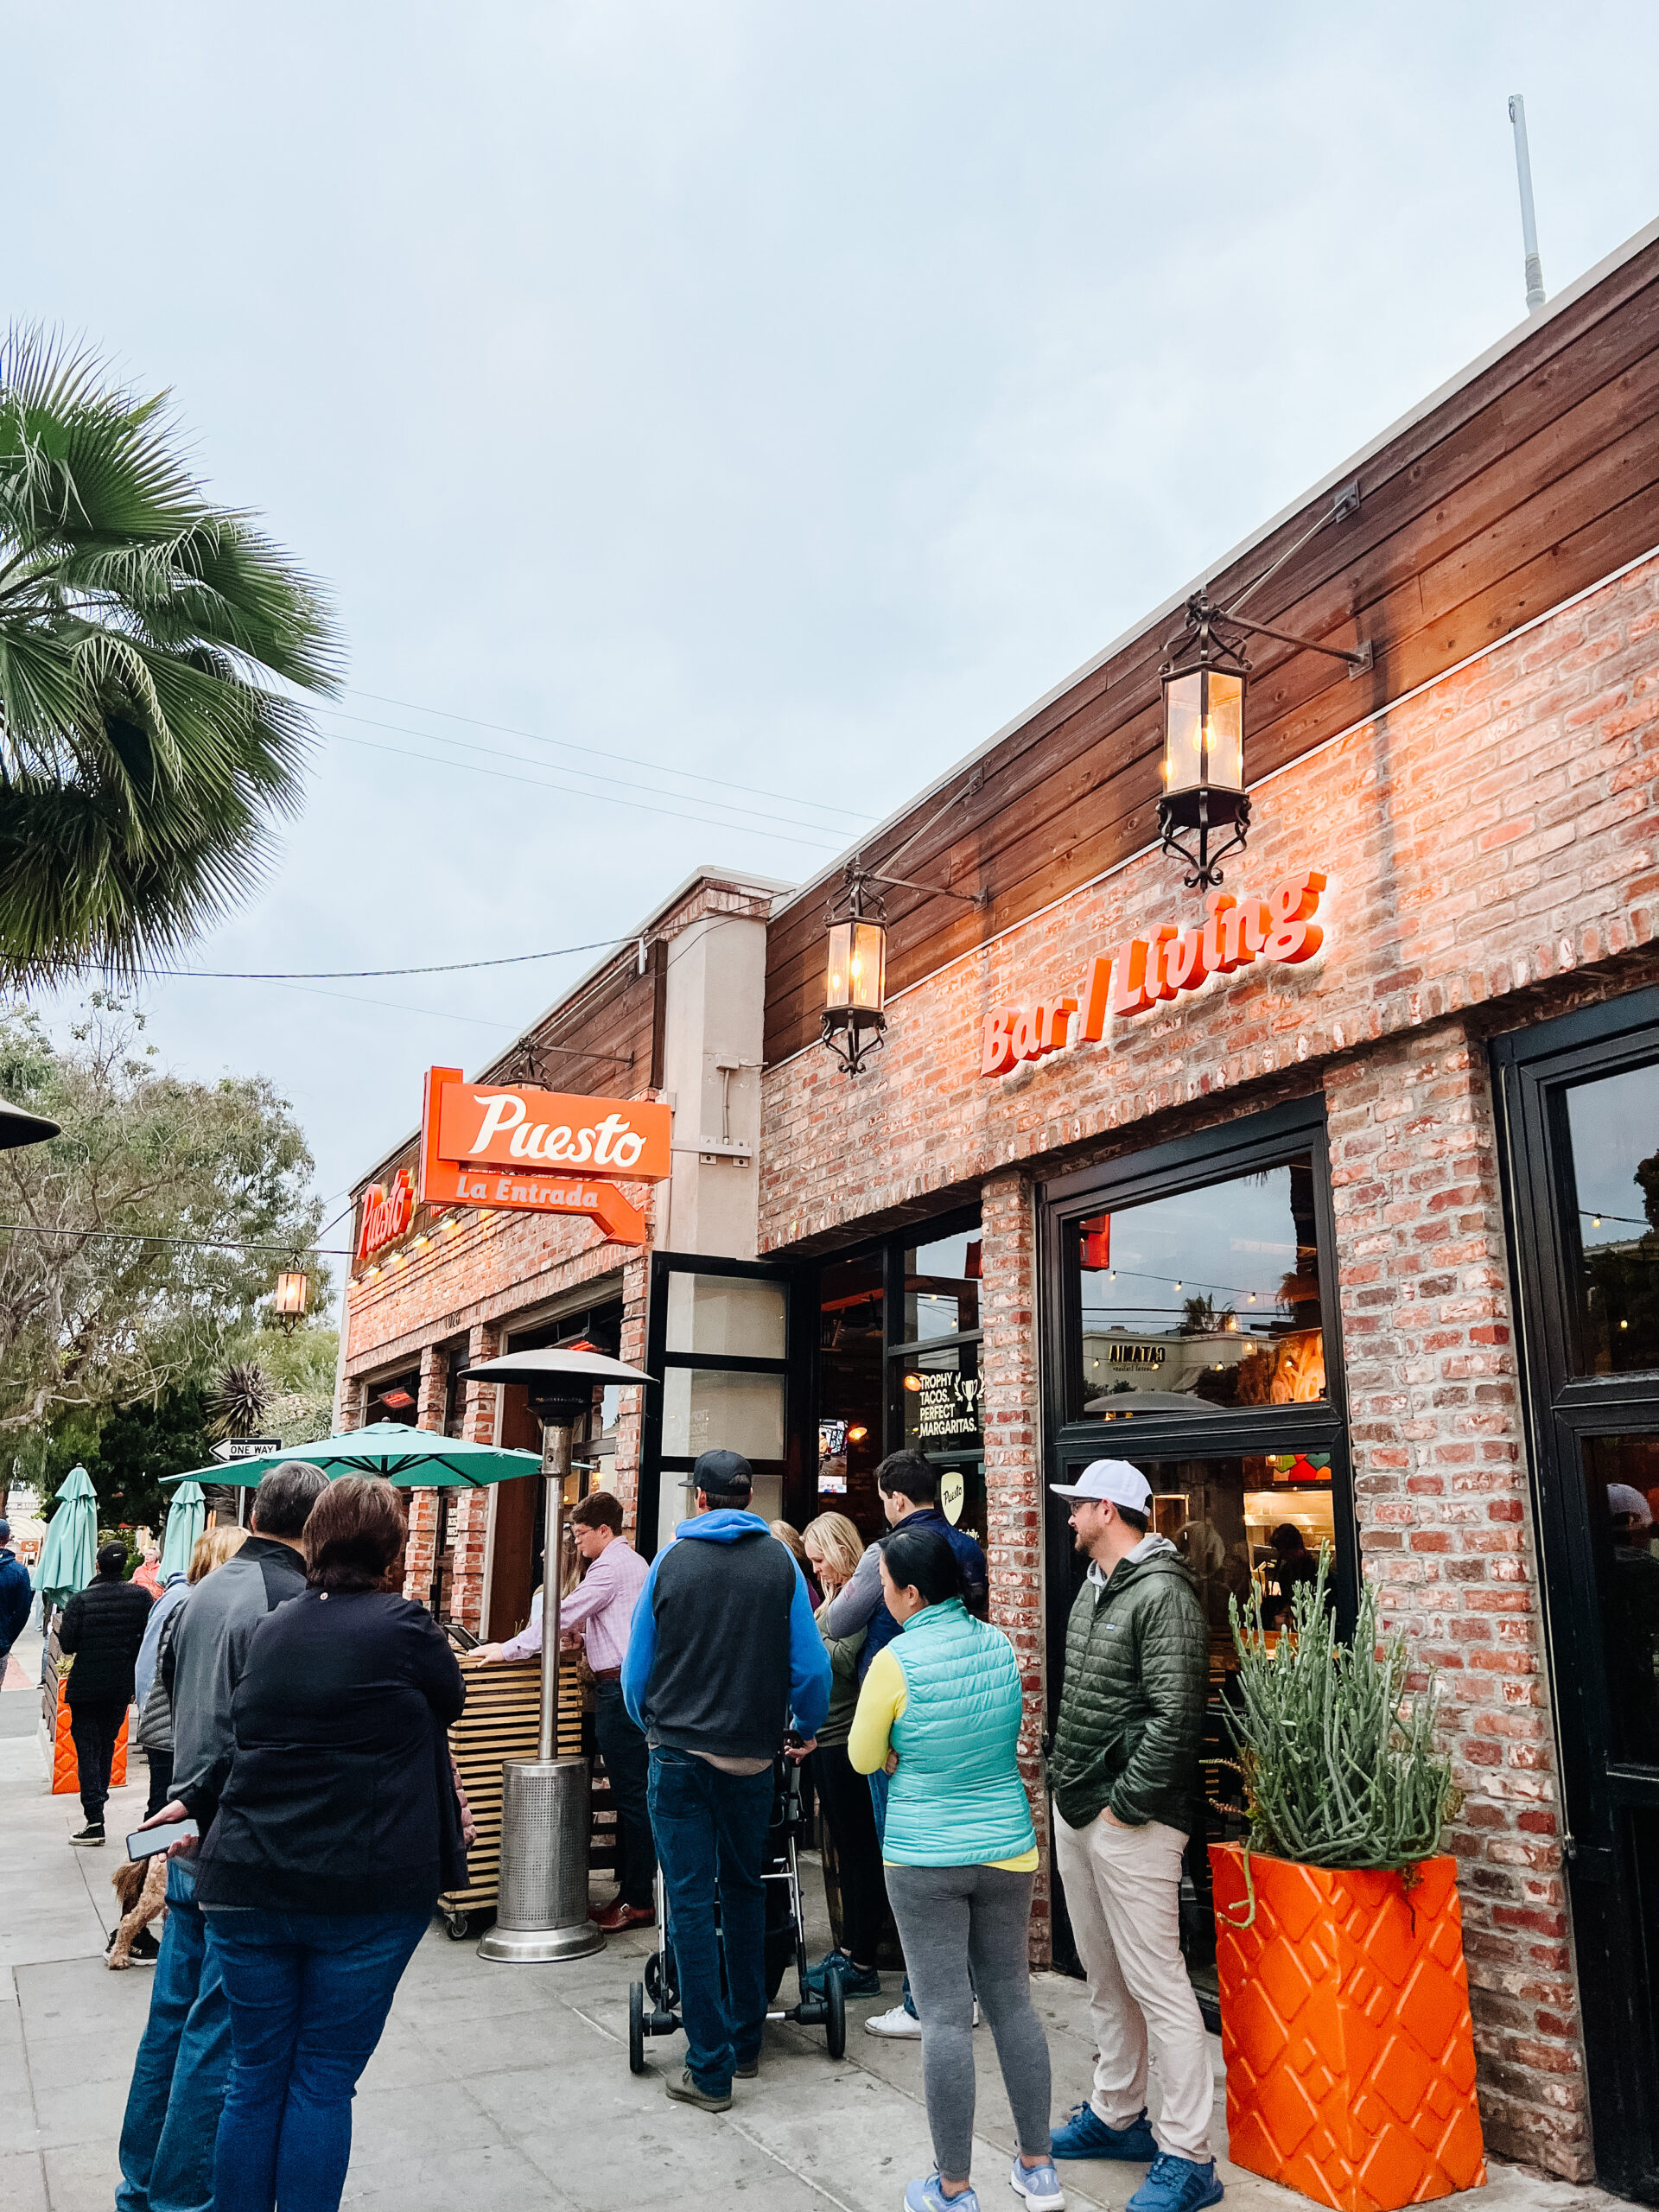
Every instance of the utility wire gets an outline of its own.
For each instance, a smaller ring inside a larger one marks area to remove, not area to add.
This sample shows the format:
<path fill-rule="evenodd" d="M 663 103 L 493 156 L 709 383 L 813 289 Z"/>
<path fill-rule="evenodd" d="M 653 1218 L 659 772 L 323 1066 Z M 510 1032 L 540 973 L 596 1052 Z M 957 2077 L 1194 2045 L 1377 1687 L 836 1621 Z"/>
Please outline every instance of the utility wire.
<path fill-rule="evenodd" d="M 582 797 L 596 802 L 698 823 L 705 827 L 798 843 L 821 851 L 838 852 L 841 845 L 818 838 L 791 834 L 789 830 L 771 829 L 707 815 L 690 815 L 680 810 L 548 782 L 542 779 L 512 775 L 510 772 L 467 765 L 466 774 L 512 781 L 556 795 Z M 326 733 L 331 740 L 450 770 L 461 769 L 464 765 L 335 730 Z M 439 738 L 433 733 L 434 741 L 466 746 L 466 741 Z M 467 749 L 478 752 L 493 751 L 490 748 L 467 746 Z M 499 757 L 519 760 L 522 756 L 506 754 Z"/>
<path fill-rule="evenodd" d="M 821 810 L 842 815 L 854 821 L 870 822 L 876 817 L 861 812 L 731 781 L 617 753 L 607 748 L 594 747 L 442 709 L 372 693 L 345 686 L 346 695 L 424 714 L 505 734 L 512 734 L 562 749 L 588 753 L 626 765 L 639 766 L 653 772 L 668 772 L 682 778 L 802 805 L 821 805 Z"/>
<path fill-rule="evenodd" d="M 286 1255 L 353 1256 L 345 1248 L 323 1248 L 301 1238 L 281 1243 L 232 1239 L 218 1240 L 134 1231 L 97 1231 L 68 1225 L 60 1227 L 0 1223 L 0 1233 L 31 1234 L 85 1241 L 144 1242 L 212 1249 L 274 1252 Z"/>
<path fill-rule="evenodd" d="M 277 982 L 306 982 L 374 979 L 410 976 L 461 972 L 548 960 L 590 950 L 617 948 L 633 940 L 625 938 L 598 941 L 530 954 L 423 966 L 347 971 L 207 971 L 193 969 L 150 969 L 145 972 L 157 977 Z"/>

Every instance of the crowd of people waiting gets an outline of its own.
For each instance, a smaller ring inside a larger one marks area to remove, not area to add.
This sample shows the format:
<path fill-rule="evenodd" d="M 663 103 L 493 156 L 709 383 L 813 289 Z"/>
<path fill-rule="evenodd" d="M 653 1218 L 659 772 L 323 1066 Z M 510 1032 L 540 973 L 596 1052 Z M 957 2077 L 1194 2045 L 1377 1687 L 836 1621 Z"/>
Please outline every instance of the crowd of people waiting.
<path fill-rule="evenodd" d="M 1065 1675 L 1049 1763 L 1058 1866 L 1088 1985 L 1096 2048 L 1092 2094 L 1053 2126 L 1047 2037 L 1033 2004 L 1027 1958 L 1038 1839 L 1020 1758 L 1023 1691 L 1013 1644 L 989 1620 L 985 1554 L 939 1510 L 937 1471 L 920 1454 L 894 1453 L 877 1471 L 888 1532 L 867 1548 L 851 1520 L 830 1511 L 797 1532 L 751 1513 L 752 1470 L 739 1452 L 712 1450 L 696 1463 L 694 1510 L 649 1566 L 626 1541 L 620 1501 L 595 1492 L 571 1515 L 586 1579 L 561 1602 L 562 1642 L 585 1649 L 618 1821 L 618 1895 L 601 1923 L 613 1931 L 653 1923 L 659 1864 L 687 2046 L 669 2097 L 718 2113 L 760 2069 L 767 2005 L 764 1859 L 779 1754 L 808 1764 L 836 1874 L 842 1938 L 808 1977 L 850 1996 L 881 1994 L 878 1955 L 890 1916 L 906 1964 L 901 2002 L 865 2023 L 872 2034 L 918 2038 L 935 2170 L 906 2187 L 908 2212 L 974 2212 L 975 2024 L 988 2022 L 1018 2137 L 1009 2182 L 1030 2207 L 1063 2206 L 1060 2161 L 1101 2158 L 1148 2164 L 1128 2212 L 1201 2212 L 1223 2196 L 1208 2138 L 1213 2090 L 1206 2034 L 1179 1953 L 1179 1870 L 1196 1796 L 1209 1637 L 1191 1574 L 1173 1544 L 1150 1530 L 1150 1486 L 1126 1461 L 1099 1461 L 1060 1486 L 1086 1572 L 1066 1628 Z M 60 1624 L 82 1793 L 81 1847 L 102 1843 L 111 1750 L 134 1695 L 151 1779 L 144 1827 L 167 1836 L 167 1919 L 122 2129 L 118 2212 L 334 2212 L 350 2159 L 352 2097 L 440 1894 L 463 1885 L 469 1825 L 447 1736 L 465 1706 L 464 1672 L 434 1618 L 400 1592 L 405 1510 L 392 1485 L 288 1464 L 264 1478 L 245 1530 L 211 1529 L 157 1593 L 126 1576 L 125 1546 L 109 1544 Z M 540 1650 L 539 1610 L 521 1637 L 471 1655 L 487 1666 Z M 1157 2123 L 1147 2114 L 1148 2066 L 1154 2054 L 1162 2092 Z"/>

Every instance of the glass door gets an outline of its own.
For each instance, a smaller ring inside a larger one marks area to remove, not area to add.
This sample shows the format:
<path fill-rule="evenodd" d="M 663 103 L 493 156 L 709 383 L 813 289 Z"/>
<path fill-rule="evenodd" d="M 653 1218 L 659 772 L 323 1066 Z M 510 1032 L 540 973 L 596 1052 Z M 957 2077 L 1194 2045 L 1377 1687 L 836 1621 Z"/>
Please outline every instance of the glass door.
<path fill-rule="evenodd" d="M 751 1510 L 769 1521 L 783 1516 L 785 1486 L 798 1489 L 799 1453 L 791 1433 L 791 1272 L 785 1268 L 700 1255 L 658 1252 L 652 1255 L 645 1367 L 661 1383 L 645 1394 L 638 1522 L 642 1553 L 650 1557 L 694 1507 L 689 1478 L 699 1455 L 711 1448 L 735 1449 L 749 1460 L 755 1478 Z"/>
<path fill-rule="evenodd" d="M 1618 2191 L 1659 2202 L 1659 993 L 1645 992 L 1495 1043 L 1541 1573 L 1547 1595 L 1552 1698 L 1566 1815 L 1565 1849 L 1599 2179 Z"/>

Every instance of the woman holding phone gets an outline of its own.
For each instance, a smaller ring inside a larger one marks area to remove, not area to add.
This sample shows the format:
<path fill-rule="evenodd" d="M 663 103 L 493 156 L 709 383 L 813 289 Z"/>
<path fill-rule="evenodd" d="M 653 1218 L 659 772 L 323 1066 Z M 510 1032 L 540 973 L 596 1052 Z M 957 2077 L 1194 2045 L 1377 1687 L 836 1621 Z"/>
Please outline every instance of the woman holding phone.
<path fill-rule="evenodd" d="M 1051 2153 L 1049 2047 L 1030 1999 L 1027 1937 L 1038 1853 L 1032 1814 L 1016 1762 L 1022 1694 L 1014 1650 L 1001 1631 L 966 1611 L 956 1553 L 935 1528 L 899 1528 L 882 1547 L 880 1572 L 885 1603 L 902 1631 L 875 1656 L 863 1681 L 848 1745 L 852 1767 L 867 1775 L 881 1770 L 891 1777 L 883 1847 L 887 1885 L 921 2021 L 925 2093 L 938 2170 L 906 2190 L 907 2212 L 979 2212 L 969 2176 L 976 2093 L 973 2028 L 975 1994 L 990 2025 L 1020 2142 L 1009 2180 L 1028 2205 L 1052 2212 L 1065 2199 Z"/>

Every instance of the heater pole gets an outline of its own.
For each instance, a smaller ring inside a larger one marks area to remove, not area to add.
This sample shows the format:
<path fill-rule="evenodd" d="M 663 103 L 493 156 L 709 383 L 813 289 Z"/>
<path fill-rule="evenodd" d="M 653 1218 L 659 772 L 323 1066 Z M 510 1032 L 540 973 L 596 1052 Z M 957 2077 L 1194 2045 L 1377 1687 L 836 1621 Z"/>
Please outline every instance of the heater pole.
<path fill-rule="evenodd" d="M 571 1461 L 571 1426 L 566 1421 L 548 1421 L 543 1427 L 543 1471 L 545 1483 L 544 1537 L 542 1636 L 542 1675 L 538 1760 L 550 1763 L 556 1756 L 558 1707 L 564 1488 Z"/>

